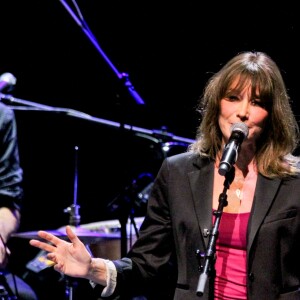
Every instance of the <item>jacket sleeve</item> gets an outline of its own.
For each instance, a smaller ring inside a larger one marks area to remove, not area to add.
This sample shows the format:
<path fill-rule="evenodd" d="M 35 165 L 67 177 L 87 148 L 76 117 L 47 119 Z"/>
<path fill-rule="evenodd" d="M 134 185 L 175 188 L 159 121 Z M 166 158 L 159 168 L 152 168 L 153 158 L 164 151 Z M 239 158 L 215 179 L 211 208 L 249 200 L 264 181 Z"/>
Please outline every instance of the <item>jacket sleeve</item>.
<path fill-rule="evenodd" d="M 14 209 L 20 209 L 21 203 L 23 196 L 23 189 L 21 185 L 22 184 L 23 174 L 22 168 L 20 166 L 18 146 L 17 135 L 17 127 L 15 117 L 13 110 L 1 103 L 0 104 L 0 173 L 0 206 L 8 207 Z"/>

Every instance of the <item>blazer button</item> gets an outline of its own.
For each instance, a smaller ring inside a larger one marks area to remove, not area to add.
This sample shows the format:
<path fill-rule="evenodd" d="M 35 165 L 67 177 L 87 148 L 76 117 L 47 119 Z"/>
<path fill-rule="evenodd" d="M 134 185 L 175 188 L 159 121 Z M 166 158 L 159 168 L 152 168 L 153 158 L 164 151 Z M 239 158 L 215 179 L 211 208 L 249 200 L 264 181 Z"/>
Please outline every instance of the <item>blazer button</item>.
<path fill-rule="evenodd" d="M 254 281 L 254 275 L 251 271 L 248 275 L 248 277 L 250 281 Z"/>
<path fill-rule="evenodd" d="M 205 229 L 207 228 L 203 229 L 203 235 L 206 239 L 208 237 L 210 233 L 209 229 Z"/>

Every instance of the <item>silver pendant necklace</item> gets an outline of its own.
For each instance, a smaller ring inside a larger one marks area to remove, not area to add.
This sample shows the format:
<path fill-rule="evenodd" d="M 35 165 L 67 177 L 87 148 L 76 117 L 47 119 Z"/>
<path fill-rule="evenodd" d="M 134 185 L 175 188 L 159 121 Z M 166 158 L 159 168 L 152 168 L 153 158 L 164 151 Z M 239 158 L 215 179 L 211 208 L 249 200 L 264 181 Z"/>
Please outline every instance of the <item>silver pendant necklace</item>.
<path fill-rule="evenodd" d="M 241 201 L 243 197 L 243 193 L 241 189 L 237 188 L 235 191 L 236 195 L 240 201 Z"/>

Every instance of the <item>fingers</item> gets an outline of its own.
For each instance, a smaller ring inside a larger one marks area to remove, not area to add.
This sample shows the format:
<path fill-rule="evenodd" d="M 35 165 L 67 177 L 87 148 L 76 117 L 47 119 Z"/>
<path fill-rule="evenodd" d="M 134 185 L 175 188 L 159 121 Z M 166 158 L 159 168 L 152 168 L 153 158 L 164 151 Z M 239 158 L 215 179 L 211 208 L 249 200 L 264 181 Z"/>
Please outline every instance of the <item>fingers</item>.
<path fill-rule="evenodd" d="M 55 248 L 53 245 L 43 242 L 42 242 L 38 240 L 33 239 L 29 241 L 30 245 L 31 245 L 38 248 L 42 250 L 44 250 L 48 252 L 52 252 L 56 249 Z"/>
<path fill-rule="evenodd" d="M 67 225 L 66 228 L 66 232 L 68 237 L 72 244 L 73 242 L 74 246 L 76 243 L 78 246 L 78 243 L 82 243 L 78 237 L 74 232 L 71 227 L 72 226 Z"/>
<path fill-rule="evenodd" d="M 53 252 L 58 245 L 61 244 L 69 244 L 68 242 L 61 239 L 50 233 L 40 230 L 42 231 L 38 231 L 38 236 L 48 242 L 46 242 L 34 239 L 30 240 L 29 243 L 33 246 L 39 248 L 48 252 Z M 66 226 L 66 232 L 68 237 L 71 242 L 71 243 L 76 244 L 81 243 L 80 239 L 77 236 L 73 231 L 71 227 L 72 226 Z"/>
<path fill-rule="evenodd" d="M 49 233 L 45 231 L 38 231 L 38 236 L 43 239 L 44 239 L 53 244 L 56 245 L 61 241 L 61 239 L 52 234 Z"/>
<path fill-rule="evenodd" d="M 39 231 L 38 234 L 39 237 L 47 241 L 48 243 L 34 239 L 33 239 L 29 241 L 30 245 L 31 245 L 46 251 L 51 252 L 55 250 L 55 247 L 53 246 L 57 246 L 61 240 L 52 234 L 48 233 L 45 231 Z"/>
<path fill-rule="evenodd" d="M 59 238 L 52 234 L 41 230 L 42 231 L 38 231 L 38 236 L 44 240 L 46 241 L 42 241 L 35 239 L 30 239 L 29 244 L 42 250 L 44 250 L 48 252 L 53 252 L 58 248 L 63 249 L 61 248 L 70 244 L 70 243 L 60 238 Z M 71 243 L 76 247 L 80 247 L 82 243 L 80 240 L 69 225 L 67 226 L 66 227 L 66 233 Z"/>

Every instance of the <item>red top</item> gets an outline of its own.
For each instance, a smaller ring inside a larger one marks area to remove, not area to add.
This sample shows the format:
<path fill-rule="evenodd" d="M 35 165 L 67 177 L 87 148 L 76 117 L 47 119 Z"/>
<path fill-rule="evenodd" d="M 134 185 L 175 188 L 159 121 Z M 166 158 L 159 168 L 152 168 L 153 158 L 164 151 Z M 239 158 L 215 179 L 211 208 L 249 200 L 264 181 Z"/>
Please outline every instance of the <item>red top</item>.
<path fill-rule="evenodd" d="M 246 238 L 247 226 L 250 214 L 251 213 L 238 213 L 240 214 L 222 212 L 221 221 L 219 227 L 219 235 L 216 244 L 216 255 L 217 255 L 215 267 L 216 271 L 215 286 L 215 299 L 247 299 L 246 282 L 246 278 L 247 274 L 246 269 Z"/>

